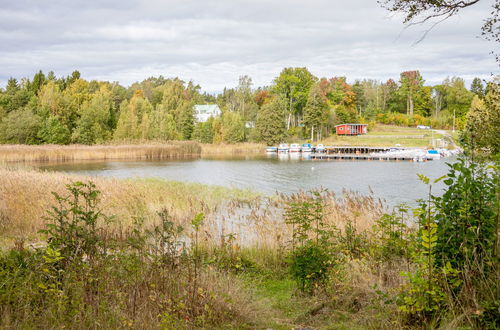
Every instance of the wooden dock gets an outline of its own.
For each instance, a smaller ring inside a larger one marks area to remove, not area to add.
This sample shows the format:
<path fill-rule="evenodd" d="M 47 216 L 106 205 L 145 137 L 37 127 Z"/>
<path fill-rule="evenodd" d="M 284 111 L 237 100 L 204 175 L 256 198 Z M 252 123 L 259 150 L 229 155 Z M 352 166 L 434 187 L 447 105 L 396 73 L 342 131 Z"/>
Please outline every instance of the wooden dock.
<path fill-rule="evenodd" d="M 323 160 L 370 160 L 393 161 L 413 161 L 414 159 L 413 157 L 393 156 L 383 156 L 385 155 L 372 156 L 368 154 L 334 154 L 318 153 L 314 153 L 310 155 L 310 159 Z"/>
<path fill-rule="evenodd" d="M 386 147 L 373 147 L 353 146 L 325 146 L 325 153 L 328 154 L 368 154 L 373 153 L 386 152 L 390 150 L 392 148 Z"/>

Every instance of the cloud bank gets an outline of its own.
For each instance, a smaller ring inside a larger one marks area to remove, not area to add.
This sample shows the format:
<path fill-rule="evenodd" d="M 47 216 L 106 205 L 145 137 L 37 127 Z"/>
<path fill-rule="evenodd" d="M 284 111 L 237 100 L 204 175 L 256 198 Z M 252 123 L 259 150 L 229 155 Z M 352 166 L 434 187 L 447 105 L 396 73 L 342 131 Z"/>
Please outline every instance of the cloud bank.
<path fill-rule="evenodd" d="M 0 83 L 3 87 L 10 76 L 18 78 L 31 76 L 38 70 L 53 71 L 58 75 L 67 75 L 77 68 L 84 78 L 114 81 L 127 85 L 150 76 L 179 77 L 184 80 L 192 80 L 210 92 L 220 91 L 226 86 L 236 86 L 239 75 L 251 75 L 256 86 L 269 85 L 285 66 L 305 66 L 318 77 L 347 76 L 349 81 L 365 78 L 384 80 L 398 77 L 401 71 L 419 69 L 429 84 L 438 83 L 448 76 L 459 75 L 469 82 L 476 76 L 487 78 L 499 68 L 490 52 L 499 46 L 479 38 L 482 21 L 489 14 L 492 1 L 483 1 L 435 27 L 422 42 L 414 45 L 428 27 L 415 26 L 404 30 L 400 17 L 392 17 L 373 0 L 328 1 L 324 0 L 299 1 L 295 0 L 266 1 L 260 0 L 227 0 L 109 1 L 10 1 L 0 0 Z"/>

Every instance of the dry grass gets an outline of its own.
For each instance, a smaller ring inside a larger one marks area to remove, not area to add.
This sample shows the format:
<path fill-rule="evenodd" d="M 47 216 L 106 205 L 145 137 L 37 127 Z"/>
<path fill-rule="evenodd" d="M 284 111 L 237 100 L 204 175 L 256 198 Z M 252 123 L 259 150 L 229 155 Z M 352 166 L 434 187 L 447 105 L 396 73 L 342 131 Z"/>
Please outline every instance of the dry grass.
<path fill-rule="evenodd" d="M 201 144 L 202 152 L 201 152 L 202 156 L 225 155 L 234 155 L 251 154 L 255 154 L 264 153 L 266 147 L 264 144 L 254 143 L 240 143 L 236 144 Z"/>
<path fill-rule="evenodd" d="M 115 227 L 127 228 L 138 219 L 143 220 L 146 225 L 158 220 L 156 213 L 163 209 L 167 209 L 173 218 L 179 223 L 188 227 L 189 222 L 196 213 L 203 212 L 209 216 L 217 211 L 227 201 L 242 202 L 257 196 L 245 190 L 230 189 L 216 186 L 208 186 L 151 179 L 122 180 L 68 175 L 60 173 L 42 172 L 37 170 L 13 168 L 0 168 L 0 237 L 27 238 L 35 236 L 36 232 L 44 226 L 46 213 L 55 202 L 53 191 L 65 197 L 66 193 L 65 185 L 75 181 L 93 181 L 102 193 L 101 207 L 107 215 L 116 215 Z"/>
<path fill-rule="evenodd" d="M 280 195 L 265 197 L 249 191 L 197 184 L 175 182 L 157 179 L 134 179 L 126 180 L 79 176 L 28 169 L 12 168 L 0 168 L 0 236 L 9 241 L 21 238 L 32 240 L 38 239 L 36 233 L 45 226 L 45 214 L 56 201 L 50 192 L 66 195 L 66 184 L 76 181 L 93 181 L 102 193 L 101 207 L 106 214 L 115 216 L 115 222 L 111 225 L 116 228 L 126 229 L 139 219 L 147 226 L 154 224 L 159 220 L 156 212 L 166 209 L 175 221 L 186 228 L 190 228 L 190 221 L 198 212 L 203 212 L 206 217 L 204 228 L 204 241 L 218 244 L 222 238 L 229 234 L 236 234 L 236 244 L 243 246 L 252 246 L 260 248 L 274 248 L 286 245 L 291 236 L 291 228 L 283 222 L 283 208 L 290 196 Z M 385 210 L 383 202 L 371 196 L 364 196 L 349 192 L 339 195 L 329 192 L 324 194 L 327 205 L 326 222 L 342 229 L 347 219 L 352 220 L 360 231 L 369 229 Z M 293 198 L 306 199 L 307 193 L 297 193 Z"/>
<path fill-rule="evenodd" d="M 42 145 L 38 146 L 22 145 L 0 145 L 0 162 L 36 162 L 59 161 L 94 160 L 125 159 L 163 159 L 178 158 L 192 156 L 199 156 L 201 152 L 201 148 L 197 143 L 184 141 L 174 141 L 166 143 L 132 144 L 124 145 L 96 145 L 92 146 L 80 145 Z"/>

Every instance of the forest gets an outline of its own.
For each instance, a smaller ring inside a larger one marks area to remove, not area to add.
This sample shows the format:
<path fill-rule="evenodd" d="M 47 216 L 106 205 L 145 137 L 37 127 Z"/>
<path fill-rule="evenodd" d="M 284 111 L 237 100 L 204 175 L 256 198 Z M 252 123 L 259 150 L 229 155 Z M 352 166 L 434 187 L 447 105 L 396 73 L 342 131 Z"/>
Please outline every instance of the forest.
<path fill-rule="evenodd" d="M 53 71 L 45 75 L 41 70 L 31 78 L 9 79 L 5 88 L 0 89 L 0 144 L 101 144 L 110 142 L 192 140 L 204 143 L 234 143 L 247 141 L 274 144 L 289 138 L 307 139 L 317 141 L 332 134 L 335 125 L 342 123 L 379 123 L 406 126 L 427 125 L 435 128 L 464 129 L 470 108 L 484 108 L 483 99 L 492 98 L 494 83 L 475 78 L 469 88 L 461 77 L 448 77 L 440 85 L 428 86 L 419 71 L 401 72 L 400 77 L 383 82 L 367 79 L 350 82 L 346 77 L 318 78 L 305 67 L 290 67 L 283 69 L 270 86 L 254 87 L 250 76 L 240 76 L 238 85 L 214 94 L 203 92 L 202 88 L 191 81 L 187 83 L 179 78 L 151 77 L 125 88 L 117 82 L 85 80 L 77 70 L 67 77 L 56 77 Z M 222 111 L 222 116 L 197 124 L 193 109 L 195 104 L 217 104 Z"/>

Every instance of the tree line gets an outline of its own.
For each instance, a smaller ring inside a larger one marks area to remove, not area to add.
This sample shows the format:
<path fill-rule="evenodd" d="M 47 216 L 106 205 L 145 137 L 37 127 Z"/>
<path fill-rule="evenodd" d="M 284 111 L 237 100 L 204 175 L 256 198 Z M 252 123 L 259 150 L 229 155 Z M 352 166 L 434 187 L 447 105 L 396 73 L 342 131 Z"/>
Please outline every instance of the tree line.
<path fill-rule="evenodd" d="M 45 75 L 41 70 L 31 78 L 16 79 L 10 78 L 5 88 L 0 90 L 0 143 L 37 144 L 93 144 L 111 141 L 162 140 L 195 140 L 206 143 L 255 141 L 270 144 L 278 143 L 289 137 L 319 140 L 333 133 L 335 125 L 348 122 L 355 123 L 377 122 L 410 126 L 420 124 L 445 128 L 464 128 L 471 105 L 483 107 L 489 103 L 484 101 L 487 95 L 497 91 L 495 82 L 486 84 L 479 78 L 474 79 L 469 89 L 463 79 L 458 77 L 446 78 L 440 85 L 428 86 L 419 71 L 402 72 L 398 80 L 389 79 L 386 83 L 371 79 L 357 80 L 350 84 L 345 77 L 317 78 L 307 68 L 293 67 L 283 69 L 270 86 L 254 88 L 251 77 L 241 76 L 236 88 L 226 88 L 216 95 L 202 92 L 201 87 L 191 82 L 186 83 L 178 78 L 151 77 L 133 84 L 127 88 L 118 83 L 83 79 L 77 70 L 67 77 L 56 77 L 52 71 Z M 217 104 L 222 110 L 222 116 L 198 124 L 193 108 L 195 104 Z"/>

